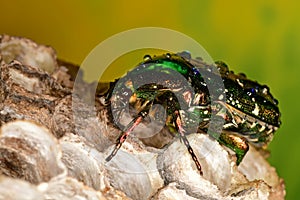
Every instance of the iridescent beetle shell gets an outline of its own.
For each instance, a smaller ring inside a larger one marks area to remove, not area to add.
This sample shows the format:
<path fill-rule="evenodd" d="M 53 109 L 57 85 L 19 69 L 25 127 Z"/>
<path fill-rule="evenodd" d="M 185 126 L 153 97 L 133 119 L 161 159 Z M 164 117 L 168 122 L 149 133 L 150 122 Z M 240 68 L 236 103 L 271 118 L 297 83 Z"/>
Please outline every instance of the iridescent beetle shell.
<path fill-rule="evenodd" d="M 242 74 L 237 75 L 227 69 L 229 68 L 223 62 L 216 62 L 217 72 L 212 69 L 216 66 L 206 64 L 200 59 L 191 59 L 190 55 L 186 53 L 180 53 L 178 54 L 166 54 L 154 57 L 146 56 L 144 61 L 126 75 L 112 83 L 111 88 L 107 94 L 106 98 L 109 103 L 115 124 L 123 130 L 117 140 L 116 148 L 107 159 L 107 162 L 115 155 L 130 132 L 144 120 L 148 115 L 153 105 L 157 104 L 161 104 L 166 111 L 166 115 L 165 123 L 171 132 L 177 133 L 188 149 L 199 171 L 202 174 L 201 166 L 190 145 L 185 135 L 195 130 L 194 126 L 190 127 L 189 124 L 196 125 L 196 131 L 200 129 L 203 132 L 208 132 L 213 111 L 223 120 L 221 134 L 213 133 L 208 133 L 222 144 L 234 150 L 237 156 L 237 164 L 239 164 L 248 150 L 248 142 L 259 148 L 267 145 L 271 140 L 274 133 L 280 125 L 280 115 L 276 100 L 270 93 L 268 87 L 248 79 Z M 120 120 L 122 113 L 127 112 L 133 109 L 133 120 L 127 124 L 122 124 Z M 208 89 L 208 85 L 212 86 L 215 90 L 213 93 Z M 220 81 L 216 81 L 218 77 L 221 77 Z"/>

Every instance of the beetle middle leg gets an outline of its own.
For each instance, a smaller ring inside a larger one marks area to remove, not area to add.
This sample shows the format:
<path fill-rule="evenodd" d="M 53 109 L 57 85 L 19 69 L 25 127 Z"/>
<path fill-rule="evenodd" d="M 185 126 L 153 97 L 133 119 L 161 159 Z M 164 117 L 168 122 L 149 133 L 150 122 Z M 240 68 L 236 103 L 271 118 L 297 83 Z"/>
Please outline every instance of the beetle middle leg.
<path fill-rule="evenodd" d="M 184 143 L 188 150 L 201 176 L 203 174 L 200 162 L 199 162 L 197 157 L 194 152 L 187 138 L 186 137 L 186 132 L 182 126 L 182 120 L 180 116 L 179 111 L 175 111 L 174 114 L 175 120 L 174 118 L 175 124 L 175 126 L 178 132 L 180 137 Z"/>

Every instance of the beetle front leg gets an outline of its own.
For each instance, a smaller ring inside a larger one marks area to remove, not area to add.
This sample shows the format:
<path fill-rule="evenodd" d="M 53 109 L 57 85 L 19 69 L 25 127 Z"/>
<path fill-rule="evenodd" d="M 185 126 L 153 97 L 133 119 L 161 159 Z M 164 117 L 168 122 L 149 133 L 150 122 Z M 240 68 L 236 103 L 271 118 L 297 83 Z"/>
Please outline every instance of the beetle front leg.
<path fill-rule="evenodd" d="M 107 162 L 111 160 L 117 153 L 119 149 L 120 149 L 122 145 L 125 141 L 128 135 L 133 131 L 135 127 L 139 125 L 144 118 L 145 117 L 146 117 L 148 113 L 144 111 L 141 111 L 138 116 L 133 119 L 126 127 L 125 131 L 121 133 L 117 140 L 117 141 L 116 145 L 114 149 L 109 156 L 105 159 Z"/>

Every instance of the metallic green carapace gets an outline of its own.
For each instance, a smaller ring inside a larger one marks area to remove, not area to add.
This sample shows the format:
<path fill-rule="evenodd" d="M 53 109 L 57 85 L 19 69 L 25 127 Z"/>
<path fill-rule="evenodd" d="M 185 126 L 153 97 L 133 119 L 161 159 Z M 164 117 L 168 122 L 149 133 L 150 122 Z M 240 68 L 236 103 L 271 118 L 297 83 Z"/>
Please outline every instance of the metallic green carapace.
<path fill-rule="evenodd" d="M 153 57 L 145 56 L 144 61 L 124 76 L 112 83 L 110 88 L 106 94 L 106 100 L 110 108 L 111 114 L 114 115 L 114 123 L 119 127 L 123 127 L 122 132 L 118 138 L 115 149 L 106 160 L 108 161 L 113 158 L 130 132 L 144 120 L 149 114 L 153 105 L 159 104 L 164 107 L 166 115 L 162 120 L 172 133 L 178 134 L 188 149 L 200 173 L 202 174 L 201 166 L 195 154 L 186 137 L 187 134 L 197 132 L 205 132 L 235 152 L 237 156 L 237 165 L 241 162 L 249 148 L 248 143 L 252 144 L 258 148 L 264 148 L 272 139 L 274 133 L 280 125 L 280 113 L 277 104 L 277 100 L 271 95 L 267 86 L 261 85 L 255 81 L 250 80 L 243 74 L 233 74 L 223 62 L 216 62 L 215 65 L 208 65 L 200 59 L 192 59 L 189 54 L 184 52 L 176 54 L 167 54 Z M 133 120 L 127 124 L 122 124 L 120 119 L 123 112 L 130 110 L 133 116 Z M 220 121 L 221 131 L 220 132 L 208 129 L 212 124 L 216 124 L 212 119 L 213 116 Z"/>

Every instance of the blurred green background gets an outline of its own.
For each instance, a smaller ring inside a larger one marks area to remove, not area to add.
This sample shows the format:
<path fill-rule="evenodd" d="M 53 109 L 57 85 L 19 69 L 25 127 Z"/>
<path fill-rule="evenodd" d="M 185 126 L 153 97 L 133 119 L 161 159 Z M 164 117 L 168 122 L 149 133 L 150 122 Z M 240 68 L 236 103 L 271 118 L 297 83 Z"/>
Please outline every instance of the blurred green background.
<path fill-rule="evenodd" d="M 300 73 L 300 4 L 296 1 L 283 0 L 271 1 L 241 1 L 237 0 L 227 1 L 220 0 L 208 1 L 101 1 L 56 0 L 49 1 L 1 1 L 0 24 L 0 33 L 28 37 L 39 43 L 50 45 L 56 49 L 59 57 L 74 63 L 80 64 L 88 53 L 99 43 L 114 34 L 133 28 L 148 26 L 164 27 L 179 31 L 197 40 L 209 53 L 216 60 L 223 60 L 236 72 L 244 72 L 249 77 L 269 86 L 273 95 L 279 100 L 279 106 L 282 113 L 282 126 L 276 133 L 273 141 L 270 146 L 271 155 L 269 159 L 272 165 L 276 166 L 278 173 L 285 180 L 287 192 L 287 199 L 297 199 L 300 187 L 300 136 L 297 125 L 300 111 L 299 95 Z"/>

